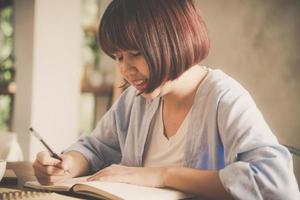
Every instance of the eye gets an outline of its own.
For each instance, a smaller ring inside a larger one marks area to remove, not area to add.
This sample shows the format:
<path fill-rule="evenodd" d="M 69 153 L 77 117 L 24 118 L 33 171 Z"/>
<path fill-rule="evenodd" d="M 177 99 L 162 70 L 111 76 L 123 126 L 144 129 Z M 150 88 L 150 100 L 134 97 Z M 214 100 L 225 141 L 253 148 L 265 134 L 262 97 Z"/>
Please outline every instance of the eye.
<path fill-rule="evenodd" d="M 123 60 L 123 56 L 114 56 L 115 60 L 118 62 Z"/>
<path fill-rule="evenodd" d="M 142 55 L 141 54 L 141 53 L 137 51 L 138 52 L 131 52 L 131 55 L 135 57 Z"/>

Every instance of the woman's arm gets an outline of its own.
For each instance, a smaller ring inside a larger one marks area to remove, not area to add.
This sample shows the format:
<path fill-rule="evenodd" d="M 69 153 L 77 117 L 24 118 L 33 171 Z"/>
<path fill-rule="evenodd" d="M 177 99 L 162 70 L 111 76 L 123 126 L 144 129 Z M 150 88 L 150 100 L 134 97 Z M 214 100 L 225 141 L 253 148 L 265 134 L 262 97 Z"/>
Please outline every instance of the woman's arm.
<path fill-rule="evenodd" d="M 48 152 L 39 152 L 33 164 L 34 171 L 38 181 L 42 184 L 49 184 L 64 180 L 69 178 L 86 175 L 105 167 L 113 163 L 119 163 L 121 159 L 121 151 L 119 141 L 120 138 L 118 134 L 115 116 L 116 111 L 121 119 L 129 119 L 125 116 L 130 112 L 125 112 L 126 108 L 125 104 L 125 100 L 128 95 L 123 95 L 122 100 L 119 99 L 114 105 L 102 118 L 92 133 L 88 136 L 82 137 L 75 143 L 65 150 L 61 156 L 62 157 L 62 161 L 52 158 Z M 134 97 L 135 93 L 130 92 L 130 96 Z M 134 98 L 129 98 L 130 100 Z M 122 120 L 123 123 L 125 120 Z"/>
<path fill-rule="evenodd" d="M 195 194 L 208 199 L 220 199 L 224 200 L 229 199 L 233 199 L 225 190 L 221 183 L 218 175 L 218 171 L 212 171 L 195 169 L 180 167 L 130 167 L 119 165 L 112 165 L 99 171 L 92 176 L 87 180 L 91 181 L 96 180 L 106 181 L 121 182 L 139 185 L 154 187 L 166 187 L 176 189 L 184 192 L 191 193 Z"/>
<path fill-rule="evenodd" d="M 293 162 L 289 151 L 284 147 L 278 143 L 277 139 L 267 124 L 258 108 L 248 92 L 238 92 L 238 90 L 232 89 L 222 96 L 218 104 L 218 127 L 224 150 L 225 162 L 225 167 L 219 171 L 219 177 L 225 189 L 237 199 L 249 200 L 256 199 L 299 199 L 299 191 L 293 170 Z"/>
<path fill-rule="evenodd" d="M 118 99 L 113 105 L 105 114 L 97 124 L 97 125 L 91 134 L 82 137 L 75 143 L 65 150 L 64 149 L 64 153 L 72 151 L 80 152 L 86 159 L 89 162 L 90 172 L 94 172 L 106 167 L 114 163 L 120 163 L 122 156 L 121 151 L 122 145 L 124 145 L 126 136 L 123 134 L 125 133 L 131 116 L 130 115 L 131 106 L 136 96 L 136 91 L 132 88 L 128 88 Z"/>
<path fill-rule="evenodd" d="M 74 177 L 88 175 L 90 172 L 90 168 L 88 160 L 79 152 L 75 151 L 69 151 L 71 152 L 64 153 L 63 156 L 67 161 L 68 159 L 70 163 L 68 169 L 69 167 L 68 172 L 70 173 L 71 177 Z"/>

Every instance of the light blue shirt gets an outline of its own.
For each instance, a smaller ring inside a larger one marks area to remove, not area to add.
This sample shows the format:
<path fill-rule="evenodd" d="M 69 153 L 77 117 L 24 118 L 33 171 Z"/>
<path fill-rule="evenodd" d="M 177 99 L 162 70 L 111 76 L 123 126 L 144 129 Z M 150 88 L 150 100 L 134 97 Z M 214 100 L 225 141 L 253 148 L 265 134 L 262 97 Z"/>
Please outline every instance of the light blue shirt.
<path fill-rule="evenodd" d="M 185 166 L 191 168 L 214 170 L 219 170 L 219 177 L 225 189 L 237 199 L 249 200 L 268 199 L 300 199 L 299 191 L 293 170 L 293 165 L 290 153 L 286 148 L 279 144 L 248 92 L 238 83 L 220 70 L 211 70 L 202 84 L 197 91 L 192 108 L 186 138 L 184 158 Z M 129 166 L 143 166 L 143 155 L 149 131 L 153 125 L 153 119 L 158 110 L 161 98 L 149 100 L 137 95 L 137 90 L 130 86 L 120 97 L 112 107 L 99 122 L 91 135 L 82 138 L 66 151 L 76 150 L 80 152 L 86 157 L 90 164 L 91 171 L 96 171 L 114 163 L 119 163 Z"/>

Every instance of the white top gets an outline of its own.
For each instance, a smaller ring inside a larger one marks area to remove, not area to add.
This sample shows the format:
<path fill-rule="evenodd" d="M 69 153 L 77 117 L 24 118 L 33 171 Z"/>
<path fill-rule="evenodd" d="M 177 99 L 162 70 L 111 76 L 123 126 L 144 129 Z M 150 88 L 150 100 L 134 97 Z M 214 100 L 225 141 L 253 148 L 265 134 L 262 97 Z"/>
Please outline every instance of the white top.
<path fill-rule="evenodd" d="M 164 128 L 162 116 L 162 100 L 160 103 L 160 107 L 156 115 L 153 128 L 149 136 L 150 137 L 148 145 L 146 145 L 144 159 L 143 166 L 151 167 L 168 166 L 184 166 L 184 152 L 186 140 L 186 134 L 188 130 L 188 124 L 190 113 L 189 111 L 182 123 L 175 134 L 171 137 L 169 139 L 165 136 L 164 132 Z"/>

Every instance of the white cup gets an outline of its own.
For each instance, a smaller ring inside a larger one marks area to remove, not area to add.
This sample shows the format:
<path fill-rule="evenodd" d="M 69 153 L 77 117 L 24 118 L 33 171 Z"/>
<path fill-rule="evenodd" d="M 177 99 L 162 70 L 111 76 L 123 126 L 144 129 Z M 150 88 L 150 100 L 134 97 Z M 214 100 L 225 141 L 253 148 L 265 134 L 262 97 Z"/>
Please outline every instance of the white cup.
<path fill-rule="evenodd" d="M 0 159 L 0 181 L 1 181 L 5 172 L 6 168 L 6 161 Z"/>

